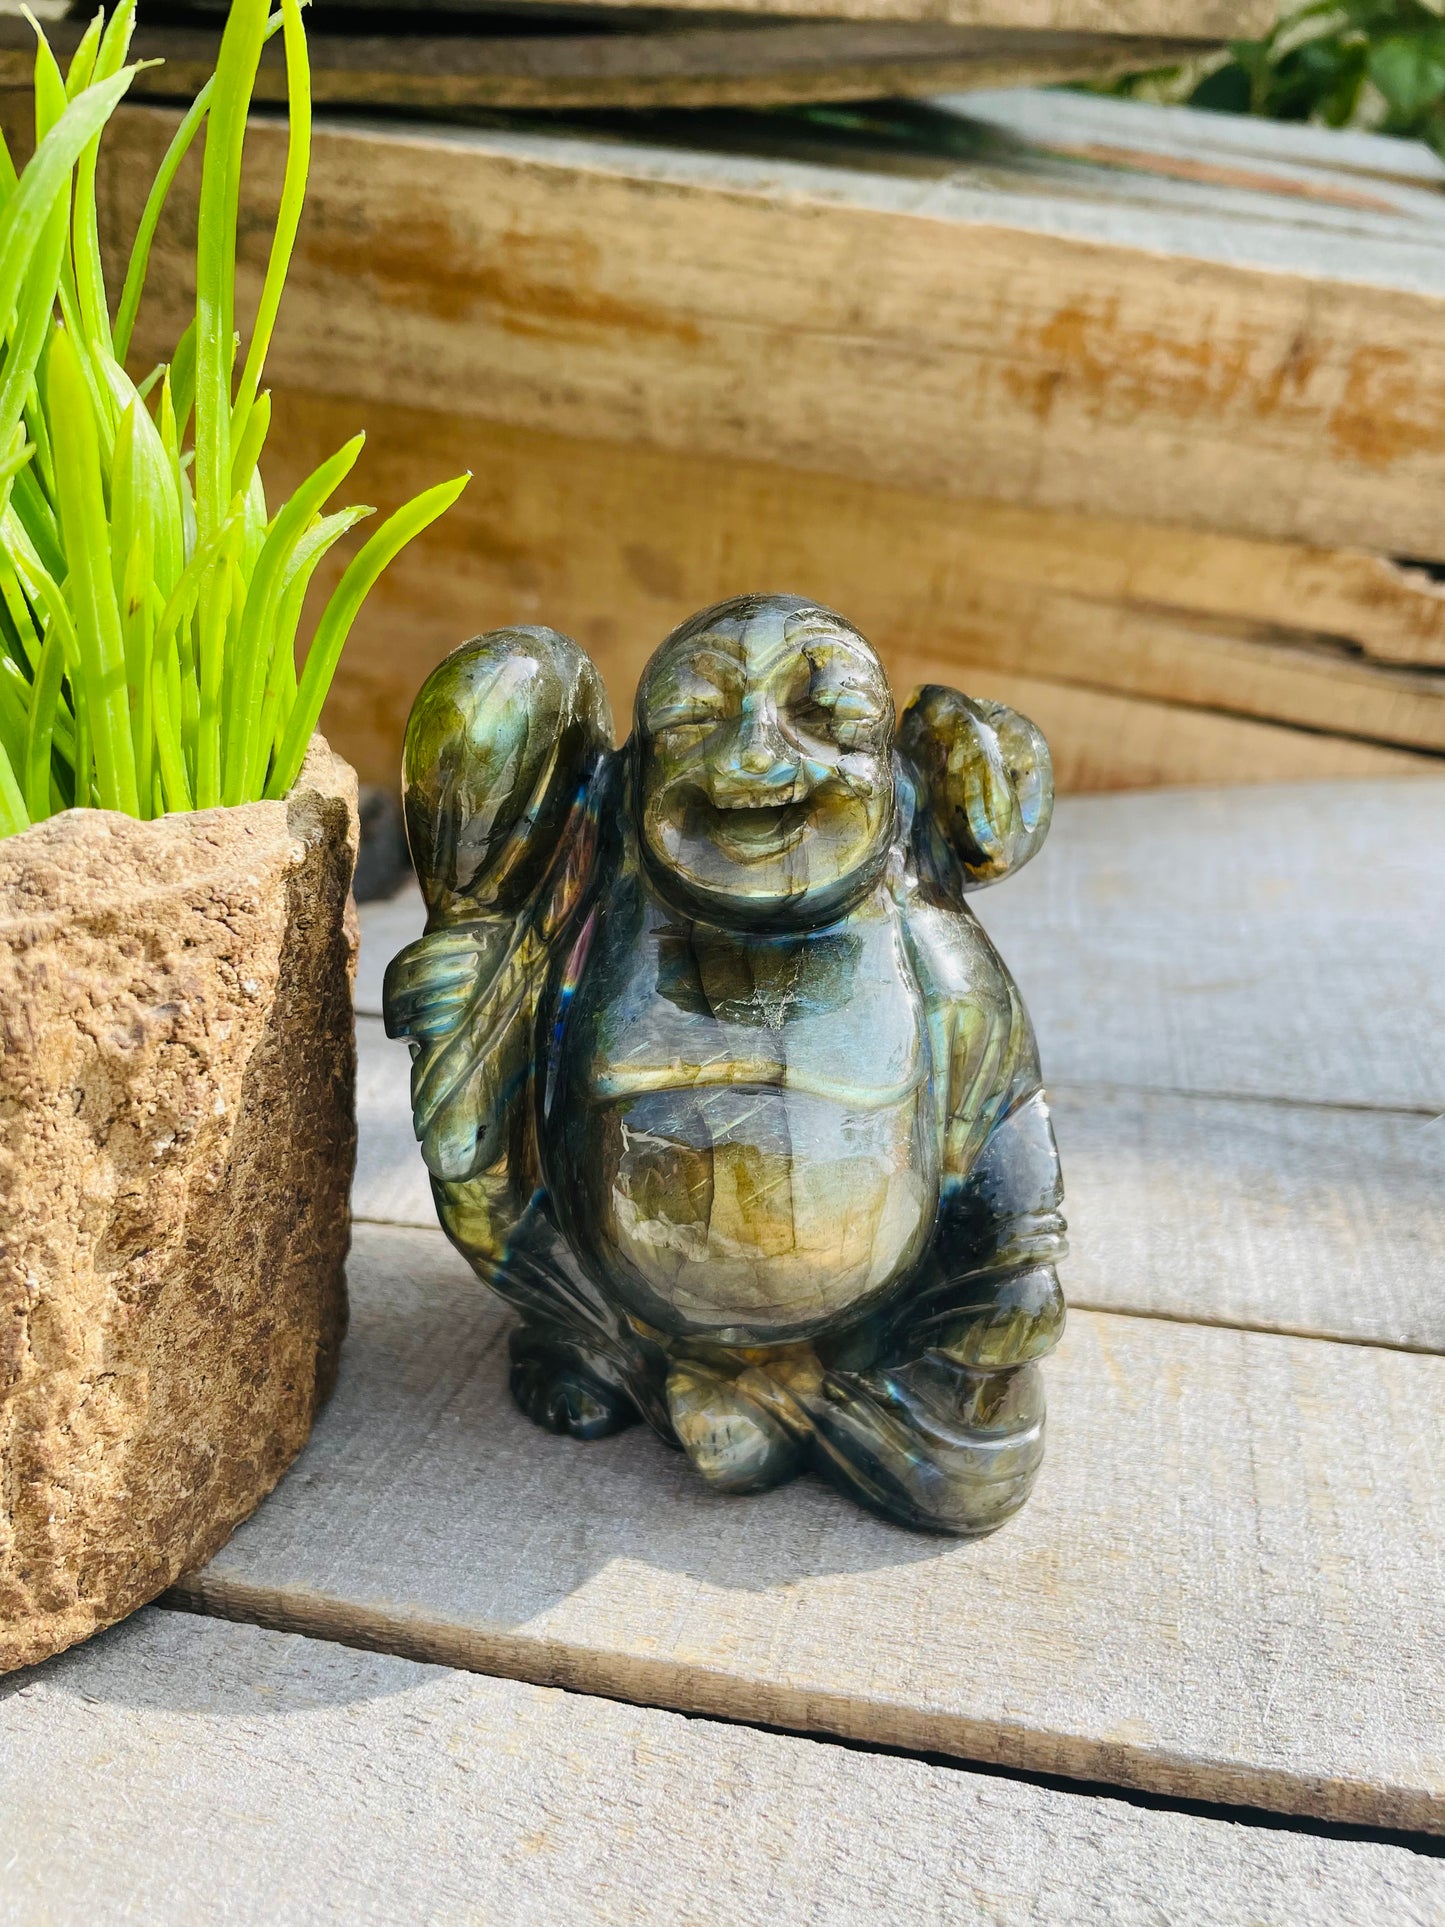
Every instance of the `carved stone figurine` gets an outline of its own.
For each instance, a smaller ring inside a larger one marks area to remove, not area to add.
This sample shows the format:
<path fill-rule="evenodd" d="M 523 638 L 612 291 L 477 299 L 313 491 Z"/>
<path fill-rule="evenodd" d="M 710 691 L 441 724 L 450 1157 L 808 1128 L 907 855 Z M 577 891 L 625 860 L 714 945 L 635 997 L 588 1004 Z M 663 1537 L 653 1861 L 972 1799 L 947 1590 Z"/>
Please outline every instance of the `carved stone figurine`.
<path fill-rule="evenodd" d="M 916 693 L 897 727 L 888 683 L 871 646 L 841 617 L 794 596 L 745 596 L 702 612 L 669 636 L 642 674 L 632 737 L 618 750 L 599 673 L 575 643 L 547 628 L 503 629 L 461 646 L 427 679 L 409 719 L 405 751 L 405 820 L 428 911 L 427 933 L 394 958 L 385 980 L 388 1033 L 411 1040 L 414 1119 L 444 1229 L 482 1278 L 522 1316 L 511 1342 L 513 1396 L 540 1426 L 591 1440 L 643 1417 L 720 1491 L 757 1492 L 811 1467 L 874 1512 L 915 1527 L 972 1535 L 993 1529 L 1023 1503 L 1040 1463 L 1045 1407 L 1037 1362 L 1063 1327 L 1061 1181 L 1031 1027 L 1012 979 L 963 899 L 1021 867 L 1043 843 L 1053 802 L 1049 753 L 1039 730 L 1012 710 L 935 686 Z"/>

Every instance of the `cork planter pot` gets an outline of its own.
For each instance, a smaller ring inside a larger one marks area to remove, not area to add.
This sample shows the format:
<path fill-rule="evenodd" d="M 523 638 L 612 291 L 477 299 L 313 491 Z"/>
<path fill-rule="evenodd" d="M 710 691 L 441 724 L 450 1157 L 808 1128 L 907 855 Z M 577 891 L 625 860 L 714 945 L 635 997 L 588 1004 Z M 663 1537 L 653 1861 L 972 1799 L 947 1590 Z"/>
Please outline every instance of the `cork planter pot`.
<path fill-rule="evenodd" d="M 350 886 L 356 851 L 356 778 L 318 737 L 289 798 L 142 822 L 100 810 L 70 811 L 0 843 L 0 1673 L 42 1659 L 129 1613 L 214 1552 L 281 1477 L 333 1384 L 346 1314 L 344 1271 L 355 1142 L 352 989 L 356 945 Z"/>

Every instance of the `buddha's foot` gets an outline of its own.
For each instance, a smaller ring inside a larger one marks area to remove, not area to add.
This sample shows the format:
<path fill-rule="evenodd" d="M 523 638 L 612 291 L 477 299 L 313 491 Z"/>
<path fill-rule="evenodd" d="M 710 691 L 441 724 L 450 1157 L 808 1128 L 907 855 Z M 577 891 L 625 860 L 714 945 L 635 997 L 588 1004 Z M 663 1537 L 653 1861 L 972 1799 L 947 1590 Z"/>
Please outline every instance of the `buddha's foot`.
<path fill-rule="evenodd" d="M 611 1374 L 604 1361 L 583 1358 L 575 1348 L 547 1341 L 522 1327 L 511 1338 L 510 1390 L 516 1403 L 533 1422 L 549 1431 L 587 1441 L 605 1437 L 636 1422 L 640 1413 L 621 1382 Z"/>
<path fill-rule="evenodd" d="M 733 1493 L 758 1492 L 787 1481 L 801 1471 L 805 1462 L 804 1448 L 797 1437 L 744 1389 L 743 1383 L 691 1363 L 676 1364 L 667 1378 L 668 1410 L 677 1439 L 696 1469 L 715 1489 Z"/>

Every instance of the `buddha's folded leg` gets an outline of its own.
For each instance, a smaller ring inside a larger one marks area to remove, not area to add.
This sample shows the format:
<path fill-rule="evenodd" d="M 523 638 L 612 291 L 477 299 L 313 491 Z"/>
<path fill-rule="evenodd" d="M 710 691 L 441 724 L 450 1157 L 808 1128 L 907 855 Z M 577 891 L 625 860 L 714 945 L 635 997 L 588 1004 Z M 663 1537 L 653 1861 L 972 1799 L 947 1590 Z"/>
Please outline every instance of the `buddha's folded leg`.
<path fill-rule="evenodd" d="M 1024 1365 L 998 1372 L 973 1372 L 931 1357 L 893 1370 L 866 1374 L 828 1373 L 810 1409 L 813 1423 L 812 1459 L 818 1470 L 859 1503 L 889 1519 L 919 1529 L 975 1536 L 997 1528 L 1023 1504 L 1035 1480 L 1043 1453 L 1044 1401 L 1042 1378 L 1036 1366 Z"/>
<path fill-rule="evenodd" d="M 757 1369 L 731 1374 L 686 1359 L 674 1365 L 667 1382 L 669 1411 L 676 1438 L 696 1468 L 714 1489 L 736 1493 L 757 1492 L 785 1482 L 803 1469 L 809 1426 L 801 1414 L 790 1412 L 773 1382 Z"/>

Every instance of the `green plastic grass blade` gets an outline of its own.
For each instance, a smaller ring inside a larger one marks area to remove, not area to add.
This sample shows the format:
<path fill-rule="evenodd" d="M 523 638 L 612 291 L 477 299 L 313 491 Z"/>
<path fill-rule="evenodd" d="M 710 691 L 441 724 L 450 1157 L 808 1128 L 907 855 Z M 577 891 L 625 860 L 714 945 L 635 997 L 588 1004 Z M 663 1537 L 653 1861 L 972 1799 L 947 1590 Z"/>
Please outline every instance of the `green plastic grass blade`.
<path fill-rule="evenodd" d="M 94 791 L 91 719 L 84 678 L 77 675 L 71 685 L 75 722 L 74 752 L 71 767 L 71 807 L 91 807 Z"/>
<path fill-rule="evenodd" d="M 60 193 L 44 222 L 28 275 L 18 297 L 17 307 L 0 379 L 0 447 L 8 446 L 32 391 L 39 363 L 50 329 L 69 225 L 68 193 Z"/>
<path fill-rule="evenodd" d="M 177 445 L 183 444 L 194 403 L 196 371 L 196 326 L 193 318 L 178 341 L 170 366 L 169 380 L 174 410 Z"/>
<path fill-rule="evenodd" d="M 151 248 L 167 198 L 181 165 L 207 115 L 215 86 L 214 76 L 200 89 L 173 137 L 150 189 L 134 239 L 113 331 L 116 355 L 123 360 L 128 351 L 143 293 Z M 282 15 L 276 12 L 268 21 L 265 37 L 268 41 L 282 26 Z"/>
<path fill-rule="evenodd" d="M 122 360 L 128 351 L 145 284 L 150 252 L 164 207 L 176 175 L 207 114 L 215 83 L 212 77 L 200 90 L 172 139 L 147 198 L 133 243 L 113 331 L 115 353 Z"/>
<path fill-rule="evenodd" d="M 64 114 L 68 99 L 65 80 L 42 27 L 32 17 L 31 24 L 37 37 L 33 76 L 35 123 L 36 146 Z"/>
<path fill-rule="evenodd" d="M 398 510 L 375 532 L 346 569 L 324 612 L 311 647 L 265 795 L 281 798 L 295 781 L 317 722 L 342 648 L 361 605 L 383 570 L 401 549 L 447 509 L 461 493 L 471 476 L 466 474 L 434 486 Z"/>
<path fill-rule="evenodd" d="M 122 637 L 111 566 L 97 425 L 77 352 L 64 330 L 57 330 L 49 352 L 47 404 L 53 435 L 62 537 L 71 566 L 67 591 L 80 644 L 81 676 L 102 806 L 136 815 L 139 807 L 127 695 Z"/>
<path fill-rule="evenodd" d="M 0 750 L 0 837 L 16 834 L 29 826 L 30 818 L 26 811 L 25 802 L 13 768 L 4 752 Z"/>
<path fill-rule="evenodd" d="M 259 732 L 253 746 L 255 759 L 247 771 L 248 794 L 258 794 L 263 790 L 273 749 L 277 747 L 278 719 L 288 716 L 296 693 L 295 640 L 305 599 L 316 569 L 331 547 L 358 522 L 376 512 L 368 505 L 356 505 L 321 519 L 306 532 L 288 566 L 277 614 Z"/>
<path fill-rule="evenodd" d="M 310 75 L 305 32 L 298 0 L 282 0 L 288 96 L 288 146 L 281 196 L 261 296 L 233 412 L 232 436 L 243 438 L 257 392 L 275 324 L 300 221 L 309 170 L 312 125 Z"/>
<path fill-rule="evenodd" d="M 29 464 L 35 452 L 33 444 L 27 442 L 20 446 L 0 463 L 0 490 L 6 490 Z M 0 498 L 0 512 L 2 512 L 6 502 Z"/>
<path fill-rule="evenodd" d="M 250 477 L 256 469 L 269 430 L 272 410 L 269 390 L 257 397 L 243 431 L 237 442 L 233 459 L 232 486 L 233 493 L 243 490 L 249 485 Z"/>
<path fill-rule="evenodd" d="M 243 526 L 235 524 L 212 566 L 201 580 L 196 642 L 199 707 L 197 715 L 194 790 L 197 809 L 219 806 L 222 799 L 222 723 L 227 635 L 240 578 L 238 554 L 244 534 Z"/>
<path fill-rule="evenodd" d="M 43 407 L 40 402 L 39 391 L 43 386 L 45 354 L 42 350 L 41 366 L 37 373 L 37 383 L 26 402 L 22 418 L 27 436 L 36 445 L 34 471 L 49 500 L 53 501 L 53 484 L 54 472 L 48 427 Z"/>
<path fill-rule="evenodd" d="M 187 812 L 195 806 L 185 763 L 180 722 L 175 703 L 175 693 L 178 688 L 175 645 L 173 636 L 167 659 L 157 653 L 152 666 L 153 683 L 152 700 L 158 766 L 166 810 Z"/>
<path fill-rule="evenodd" d="M 278 514 L 266 536 L 249 583 L 237 651 L 238 670 L 228 716 L 222 801 L 231 804 L 244 800 L 249 767 L 259 760 L 261 714 L 277 614 L 288 563 L 316 513 L 354 466 L 365 440 L 358 434 L 301 485 Z"/>
<path fill-rule="evenodd" d="M 90 88 L 68 106 L 39 143 L 16 188 L 0 212 L 0 331 L 10 332 L 19 291 L 55 200 L 67 189 L 70 173 L 87 142 L 99 132 L 130 84 L 137 67 L 133 66 Z"/>
<path fill-rule="evenodd" d="M 242 155 L 247 113 L 264 38 L 267 0 L 233 0 L 221 42 L 207 131 L 198 217 L 196 289 L 195 476 L 197 527 L 202 540 L 219 526 L 231 494 L 231 379 L 233 363 L 235 255 Z"/>
<path fill-rule="evenodd" d="M 25 741 L 30 707 L 31 683 L 12 656 L 0 656 L 0 749 L 6 753 L 14 769 L 18 771 L 23 767 Z"/>
<path fill-rule="evenodd" d="M 222 39 L 206 136 L 197 233 L 194 480 L 197 541 L 204 544 L 219 527 L 231 498 L 231 383 L 234 349 L 234 273 L 241 167 L 247 112 L 264 35 L 267 0 L 233 0 Z M 197 640 L 199 692 L 194 791 L 198 808 L 211 807 L 222 800 L 221 713 L 226 671 L 226 636 L 240 573 L 235 556 L 227 548 L 201 581 Z"/>
<path fill-rule="evenodd" d="M 104 24 L 104 11 L 98 11 L 89 22 L 76 48 L 65 76 L 66 93 L 72 99 L 76 98 L 91 82 L 100 46 Z"/>
<path fill-rule="evenodd" d="M 154 572 L 153 580 L 163 599 L 169 594 L 184 567 L 185 534 L 173 472 L 161 434 L 139 394 L 117 364 L 109 364 L 111 385 L 122 410 L 112 463 L 111 524 L 117 585 L 140 529 L 146 528 Z"/>
<path fill-rule="evenodd" d="M 0 599 L 15 639 L 17 654 L 33 668 L 38 661 L 43 640 L 31 614 L 31 607 L 18 572 L 19 553 L 24 545 L 15 538 L 21 533 L 17 528 L 13 510 L 7 509 L 3 522 L 7 539 L 0 551 Z"/>
<path fill-rule="evenodd" d="M 61 624 L 53 620 L 49 625 L 35 681 L 28 724 L 24 766 L 25 801 L 30 818 L 39 820 L 49 814 L 52 751 L 67 655 L 67 637 Z M 74 646 L 73 630 L 68 641 Z"/>
<path fill-rule="evenodd" d="M 153 575 L 153 522 L 139 517 L 124 571 L 120 607 L 126 678 L 130 699 L 137 791 L 143 815 L 149 815 L 153 776 L 152 660 L 154 639 L 152 595 Z"/>
<path fill-rule="evenodd" d="M 64 575 L 65 567 L 53 511 L 42 490 L 36 474 L 36 460 L 32 459 L 16 475 L 13 486 L 12 501 L 17 517 L 38 554 L 51 574 Z M 40 451 L 35 448 L 36 459 Z"/>
<path fill-rule="evenodd" d="M 98 133 L 84 147 L 77 165 L 72 225 L 72 248 L 79 305 L 88 340 L 109 355 L 114 353 L 99 242 L 95 184 L 100 138 Z M 123 65 L 134 27 L 135 0 L 122 0 L 100 39 L 93 70 L 95 79 L 103 81 L 118 73 Z"/>

